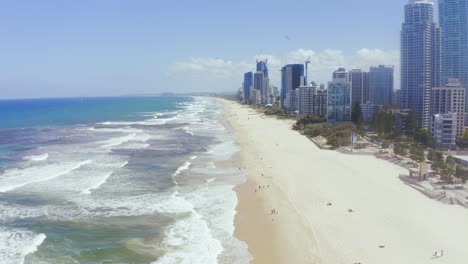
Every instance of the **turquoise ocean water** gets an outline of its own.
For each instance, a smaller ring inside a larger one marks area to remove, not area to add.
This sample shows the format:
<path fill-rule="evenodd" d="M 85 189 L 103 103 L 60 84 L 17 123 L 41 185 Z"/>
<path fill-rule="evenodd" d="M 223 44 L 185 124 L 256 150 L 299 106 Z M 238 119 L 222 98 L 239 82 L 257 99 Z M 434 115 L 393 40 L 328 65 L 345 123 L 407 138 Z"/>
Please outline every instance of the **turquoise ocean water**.
<path fill-rule="evenodd" d="M 234 229 L 233 222 L 237 200 L 232 188 L 243 181 L 243 176 L 232 157 L 238 150 L 231 133 L 222 122 L 222 105 L 214 99 L 183 97 L 146 97 L 142 98 L 94 98 L 19 100 L 0 101 L 0 263 L 10 264 L 99 263 L 185 263 L 189 264 L 246 263 L 251 259 L 245 244 L 232 236 Z"/>

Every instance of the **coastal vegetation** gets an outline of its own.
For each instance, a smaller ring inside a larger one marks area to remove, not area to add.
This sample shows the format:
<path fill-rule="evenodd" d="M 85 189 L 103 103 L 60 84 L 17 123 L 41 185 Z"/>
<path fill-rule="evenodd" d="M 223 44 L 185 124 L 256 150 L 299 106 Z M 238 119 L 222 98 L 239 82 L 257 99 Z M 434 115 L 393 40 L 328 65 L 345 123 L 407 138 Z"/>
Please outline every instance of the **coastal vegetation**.
<path fill-rule="evenodd" d="M 285 116 L 287 116 L 287 112 L 283 109 L 282 109 L 278 106 L 276 105 L 268 109 L 266 109 L 264 113 L 267 115 Z"/>
<path fill-rule="evenodd" d="M 357 130 L 357 126 L 353 122 L 348 122 L 333 124 L 326 123 L 326 119 L 322 117 L 311 117 L 305 118 L 300 118 L 292 128 L 299 131 L 303 134 L 310 138 L 314 138 L 319 136 L 323 137 L 327 139 L 327 144 L 334 148 L 342 147 L 343 146 L 347 146 L 351 144 L 351 138 L 353 134 Z"/>
<path fill-rule="evenodd" d="M 351 115 L 351 122 L 346 122 L 333 124 L 327 123 L 327 118 L 322 116 L 299 116 L 291 118 L 293 113 L 286 111 L 275 105 L 270 108 L 264 109 L 258 109 L 266 115 L 275 116 L 278 118 L 290 118 L 297 121 L 291 128 L 312 139 L 317 137 L 321 137 L 325 140 L 327 145 L 333 148 L 338 148 L 351 145 L 352 134 L 364 136 L 366 132 L 374 132 L 376 136 L 373 137 L 373 141 L 380 144 L 383 149 L 393 148 L 393 152 L 399 156 L 411 159 L 417 164 L 427 161 L 431 163 L 431 169 L 440 176 L 441 181 L 447 183 L 453 183 L 455 178 L 463 184 L 468 181 L 468 168 L 464 166 L 457 164 L 452 156 L 444 157 L 442 149 L 434 149 L 434 142 L 428 130 L 424 129 L 420 129 L 414 111 L 409 111 L 404 119 L 399 120 L 398 115 L 395 111 L 389 108 L 383 108 L 378 111 L 370 122 L 364 122 L 363 117 L 362 110 L 359 104 L 353 104 Z M 468 134 L 464 136 L 457 138 L 457 146 L 468 148 Z"/>
<path fill-rule="evenodd" d="M 466 133 L 461 137 L 457 137 L 456 140 L 456 145 L 460 148 L 464 149 L 468 149 L 468 133 Z"/>
<path fill-rule="evenodd" d="M 300 116 L 297 121 L 296 124 L 293 125 L 293 129 L 296 130 L 303 130 L 305 129 L 307 125 L 322 123 L 328 122 L 326 117 L 314 116 Z"/>

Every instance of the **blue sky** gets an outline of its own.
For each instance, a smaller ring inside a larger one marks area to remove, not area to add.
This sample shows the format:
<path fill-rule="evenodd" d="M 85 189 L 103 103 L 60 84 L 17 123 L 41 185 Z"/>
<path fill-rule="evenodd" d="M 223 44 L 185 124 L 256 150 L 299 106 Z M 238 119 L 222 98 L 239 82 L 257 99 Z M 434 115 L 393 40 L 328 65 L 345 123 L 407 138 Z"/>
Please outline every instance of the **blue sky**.
<path fill-rule="evenodd" d="M 2 0 L 0 4 L 0 98 L 62 97 L 79 96 L 110 96 L 130 94 L 144 94 L 164 92 L 217 91 L 236 90 L 242 84 L 242 73 L 254 69 L 255 58 L 269 58 L 272 83 L 279 86 L 279 74 L 276 70 L 286 63 L 302 63 L 305 58 L 312 56 L 311 78 L 319 82 L 327 82 L 334 68 L 341 66 L 352 68 L 383 64 L 398 64 L 399 34 L 403 17 L 403 7 L 407 0 L 343 0 L 329 1 L 325 0 L 255 1 L 188 0 L 173 1 L 151 0 Z"/>

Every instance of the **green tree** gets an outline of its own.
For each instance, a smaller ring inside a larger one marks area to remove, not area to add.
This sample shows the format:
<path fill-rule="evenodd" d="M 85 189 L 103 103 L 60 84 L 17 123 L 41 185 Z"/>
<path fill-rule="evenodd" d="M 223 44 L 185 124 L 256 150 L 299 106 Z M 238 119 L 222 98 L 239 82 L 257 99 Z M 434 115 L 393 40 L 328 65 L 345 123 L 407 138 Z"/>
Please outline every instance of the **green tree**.
<path fill-rule="evenodd" d="M 327 138 L 327 144 L 335 148 L 339 147 L 339 142 L 335 134 L 332 134 L 325 138 Z"/>
<path fill-rule="evenodd" d="M 468 180 L 468 172 L 467 168 L 461 166 L 457 166 L 456 168 L 455 177 L 459 178 L 461 181 L 462 185 L 466 184 L 466 183 Z"/>
<path fill-rule="evenodd" d="M 394 153 L 401 156 L 406 156 L 407 154 L 407 150 L 404 148 L 402 144 L 398 143 L 397 142 L 394 146 Z"/>
<path fill-rule="evenodd" d="M 434 156 L 433 162 L 431 167 L 432 169 L 433 170 L 440 174 L 443 169 L 445 168 L 445 164 L 443 156 L 440 152 L 436 152 Z"/>
<path fill-rule="evenodd" d="M 419 163 L 425 161 L 425 156 L 424 151 L 420 148 L 416 147 L 412 147 L 410 150 L 410 158 L 415 161 Z"/>
<path fill-rule="evenodd" d="M 394 115 L 390 112 L 392 111 L 380 109 L 374 117 L 373 122 L 374 131 L 381 135 L 385 135 L 392 134 L 394 131 Z"/>
<path fill-rule="evenodd" d="M 466 149 L 468 148 L 468 133 L 466 133 L 461 137 L 457 137 L 456 142 L 456 143 L 459 148 Z"/>
<path fill-rule="evenodd" d="M 357 125 L 361 125 L 363 122 L 363 117 L 362 110 L 361 106 L 359 102 L 354 102 L 352 106 L 351 121 Z"/>
<path fill-rule="evenodd" d="M 456 172 L 455 166 L 455 162 L 452 156 L 448 156 L 450 157 L 447 157 L 444 168 L 442 170 L 442 180 L 448 183 L 452 183 L 453 181 L 453 176 Z"/>
<path fill-rule="evenodd" d="M 276 105 L 271 108 L 266 110 L 265 113 L 267 115 L 273 115 L 282 116 L 286 115 L 286 114 L 285 110 L 282 109 L 278 106 Z"/>
<path fill-rule="evenodd" d="M 434 149 L 429 149 L 428 151 L 427 158 L 428 160 L 433 161 L 434 161 L 435 157 L 435 153 Z"/>
<path fill-rule="evenodd" d="M 307 125 L 312 124 L 322 123 L 326 122 L 326 118 L 325 117 L 315 116 L 300 116 L 298 120 L 294 126 L 293 127 L 294 130 L 304 130 Z"/>
<path fill-rule="evenodd" d="M 384 140 L 386 141 L 383 141 L 381 147 L 384 149 L 386 149 L 390 147 L 390 142 L 388 140 Z"/>
<path fill-rule="evenodd" d="M 407 117 L 405 121 L 405 125 L 407 132 L 407 136 L 411 137 L 415 137 L 414 136 L 419 127 L 419 124 L 417 120 L 415 112 L 411 109 L 409 112 Z"/>
<path fill-rule="evenodd" d="M 414 134 L 414 140 L 422 145 L 427 148 L 432 146 L 432 141 L 433 141 L 429 131 L 425 129 L 417 129 Z"/>

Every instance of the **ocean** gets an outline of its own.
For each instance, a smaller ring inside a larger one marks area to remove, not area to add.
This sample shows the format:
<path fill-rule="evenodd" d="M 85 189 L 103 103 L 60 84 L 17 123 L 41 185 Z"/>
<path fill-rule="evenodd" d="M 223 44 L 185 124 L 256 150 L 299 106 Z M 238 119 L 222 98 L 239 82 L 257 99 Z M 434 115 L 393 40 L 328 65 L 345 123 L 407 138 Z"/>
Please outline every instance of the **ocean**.
<path fill-rule="evenodd" d="M 134 97 L 130 98 L 95 98 L 16 100 L 0 101 L 0 263 L 5 264 L 105 264 L 177 264 L 245 264 L 251 261 L 246 244 L 233 237 L 237 200 L 233 187 L 245 181 L 244 172 L 240 169 L 235 155 L 239 150 L 230 131 L 224 122 L 222 104 L 215 99 L 198 97 Z"/>

